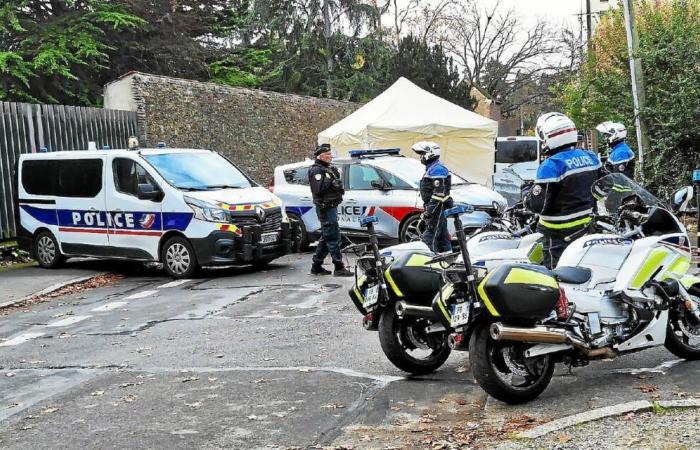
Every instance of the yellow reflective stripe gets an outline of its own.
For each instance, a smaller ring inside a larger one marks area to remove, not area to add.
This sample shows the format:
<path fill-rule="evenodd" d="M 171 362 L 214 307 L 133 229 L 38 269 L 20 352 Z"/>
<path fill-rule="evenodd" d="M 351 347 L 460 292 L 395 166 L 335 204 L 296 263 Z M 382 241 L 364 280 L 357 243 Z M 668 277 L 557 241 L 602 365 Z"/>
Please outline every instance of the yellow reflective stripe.
<path fill-rule="evenodd" d="M 539 242 L 529 251 L 528 258 L 530 262 L 537 264 L 541 263 L 544 259 L 543 244 Z"/>
<path fill-rule="evenodd" d="M 388 282 L 392 289 L 396 294 L 399 297 L 404 297 L 404 295 L 398 287 L 392 277 L 390 272 L 391 266 L 384 271 L 385 278 Z"/>
<path fill-rule="evenodd" d="M 511 269 L 503 284 L 533 284 L 555 288 L 559 287 L 556 279 L 548 275 L 535 271 L 514 267 L 516 268 Z"/>
<path fill-rule="evenodd" d="M 366 275 L 362 275 L 357 281 L 355 285 L 353 286 L 353 290 L 361 304 L 364 304 L 364 299 L 365 301 L 363 294 L 360 292 L 359 287 L 360 286 L 366 281 Z"/>
<path fill-rule="evenodd" d="M 446 320 L 451 320 L 451 315 L 446 309 L 444 304 L 443 299 L 449 298 L 454 290 L 453 284 L 449 283 L 442 287 L 440 292 L 438 295 L 437 303 L 444 316 Z"/>
<path fill-rule="evenodd" d="M 412 267 L 419 266 L 423 266 L 432 258 L 430 257 L 425 255 L 419 254 L 413 254 L 409 259 L 406 264 L 406 266 L 410 266 Z"/>
<path fill-rule="evenodd" d="M 666 271 L 676 275 L 685 275 L 688 270 L 689 270 L 690 266 L 690 259 L 684 256 L 679 256 L 669 267 Z"/>
<path fill-rule="evenodd" d="M 613 185 L 612 190 L 618 192 L 633 192 L 631 188 L 626 187 L 618 185 Z"/>
<path fill-rule="evenodd" d="M 450 196 L 444 196 L 432 195 L 431 199 L 437 200 L 441 202 L 445 202 L 446 200 L 450 199 Z"/>
<path fill-rule="evenodd" d="M 681 284 L 687 289 L 691 288 L 694 285 L 700 283 L 700 278 L 697 277 L 692 275 L 685 275 L 687 276 L 683 276 L 680 280 Z"/>
<path fill-rule="evenodd" d="M 580 219 L 570 222 L 560 223 L 554 223 L 548 222 L 542 219 L 538 220 L 540 224 L 548 228 L 555 229 L 564 229 L 571 228 L 589 223 L 592 220 L 589 216 L 584 218 Z"/>
<path fill-rule="evenodd" d="M 484 288 L 485 284 L 490 277 L 494 272 L 491 272 L 483 279 L 478 288 L 478 292 L 482 300 L 486 306 L 491 315 L 495 317 L 500 317 L 500 315 L 497 311 L 488 297 L 486 293 Z"/>
<path fill-rule="evenodd" d="M 658 248 L 652 250 L 632 281 L 630 285 L 630 289 L 639 289 L 644 283 L 648 281 L 654 272 L 658 269 L 669 254 L 667 250 Z"/>

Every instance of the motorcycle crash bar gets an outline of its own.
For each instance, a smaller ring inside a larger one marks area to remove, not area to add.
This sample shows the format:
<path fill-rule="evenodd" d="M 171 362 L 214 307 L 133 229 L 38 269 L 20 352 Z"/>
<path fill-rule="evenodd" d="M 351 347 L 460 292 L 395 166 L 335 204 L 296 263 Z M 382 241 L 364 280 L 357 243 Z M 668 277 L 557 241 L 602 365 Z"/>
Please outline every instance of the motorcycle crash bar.
<path fill-rule="evenodd" d="M 431 319 L 436 319 L 438 318 L 435 312 L 429 307 L 409 304 L 404 301 L 400 301 L 396 303 L 396 312 L 398 317 L 402 319 L 409 317 L 413 317 Z"/>
<path fill-rule="evenodd" d="M 610 347 L 591 349 L 589 345 L 580 338 L 569 333 L 564 330 L 555 329 L 541 326 L 529 327 L 515 327 L 504 325 L 500 323 L 495 323 L 491 325 L 490 332 L 491 337 L 497 341 L 516 341 L 532 343 L 557 344 L 566 344 L 572 346 L 588 357 L 597 357 L 614 358 L 617 353 Z"/>

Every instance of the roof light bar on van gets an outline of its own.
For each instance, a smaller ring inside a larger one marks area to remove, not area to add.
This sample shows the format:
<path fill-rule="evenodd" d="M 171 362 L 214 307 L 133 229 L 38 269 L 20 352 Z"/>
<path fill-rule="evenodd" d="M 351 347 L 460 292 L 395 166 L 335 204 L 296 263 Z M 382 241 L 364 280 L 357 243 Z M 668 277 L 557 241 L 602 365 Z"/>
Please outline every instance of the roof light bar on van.
<path fill-rule="evenodd" d="M 349 151 L 350 158 L 357 158 L 368 157 L 381 156 L 400 155 L 400 148 L 387 148 L 385 149 L 377 149 L 357 150 L 353 150 Z"/>

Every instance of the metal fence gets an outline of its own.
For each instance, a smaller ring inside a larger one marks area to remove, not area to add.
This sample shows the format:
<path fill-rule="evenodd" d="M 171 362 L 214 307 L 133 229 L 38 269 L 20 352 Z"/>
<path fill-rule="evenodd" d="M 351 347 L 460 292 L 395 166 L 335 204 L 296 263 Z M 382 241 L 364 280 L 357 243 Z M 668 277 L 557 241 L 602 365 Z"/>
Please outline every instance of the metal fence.
<path fill-rule="evenodd" d="M 95 142 L 98 149 L 107 146 L 111 148 L 126 148 L 128 137 L 137 135 L 137 121 L 135 112 L 56 105 L 43 105 L 20 103 L 0 102 L 0 241 L 14 238 L 16 221 L 13 205 L 14 190 L 13 181 L 14 166 L 20 154 L 42 151 L 81 150 L 88 149 L 89 142 Z"/>

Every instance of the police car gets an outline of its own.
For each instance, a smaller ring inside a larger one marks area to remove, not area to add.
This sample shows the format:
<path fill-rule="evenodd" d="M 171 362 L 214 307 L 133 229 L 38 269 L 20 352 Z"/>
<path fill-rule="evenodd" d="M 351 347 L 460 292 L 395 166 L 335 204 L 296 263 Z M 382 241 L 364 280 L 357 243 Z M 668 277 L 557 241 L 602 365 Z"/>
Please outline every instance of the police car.
<path fill-rule="evenodd" d="M 375 227 L 378 236 L 386 241 L 408 242 L 420 238 L 418 227 L 423 207 L 419 192 L 419 185 L 426 168 L 417 160 L 399 155 L 399 149 L 381 149 L 377 150 L 359 150 L 350 152 L 351 158 L 333 160 L 333 165 L 339 168 L 344 183 L 345 193 L 343 202 L 338 208 L 339 225 L 346 235 L 364 235 L 364 230 L 360 225 L 360 217 L 368 215 L 378 216 L 379 220 Z M 308 171 L 313 164 L 312 159 L 302 162 L 280 166 L 275 169 L 274 177 L 269 187 L 284 203 L 290 220 L 300 223 L 303 248 L 320 235 L 320 224 L 316 215 L 309 186 Z M 501 195 L 479 184 L 471 183 L 453 173 L 451 195 L 455 202 L 475 205 L 476 212 L 462 217 L 467 234 L 489 223 L 493 217 L 499 216 L 506 206 L 506 201 Z M 448 221 L 450 232 L 454 231 L 452 221 Z"/>
<path fill-rule="evenodd" d="M 254 182 L 225 157 L 207 150 L 157 148 L 153 149 L 69 151 L 21 155 L 17 166 L 15 198 L 19 247 L 32 253 L 42 267 L 55 268 L 71 256 L 84 256 L 162 262 L 166 271 L 175 278 L 189 277 L 199 266 L 247 264 L 265 264 L 291 250 L 292 232 L 279 198 Z"/>

